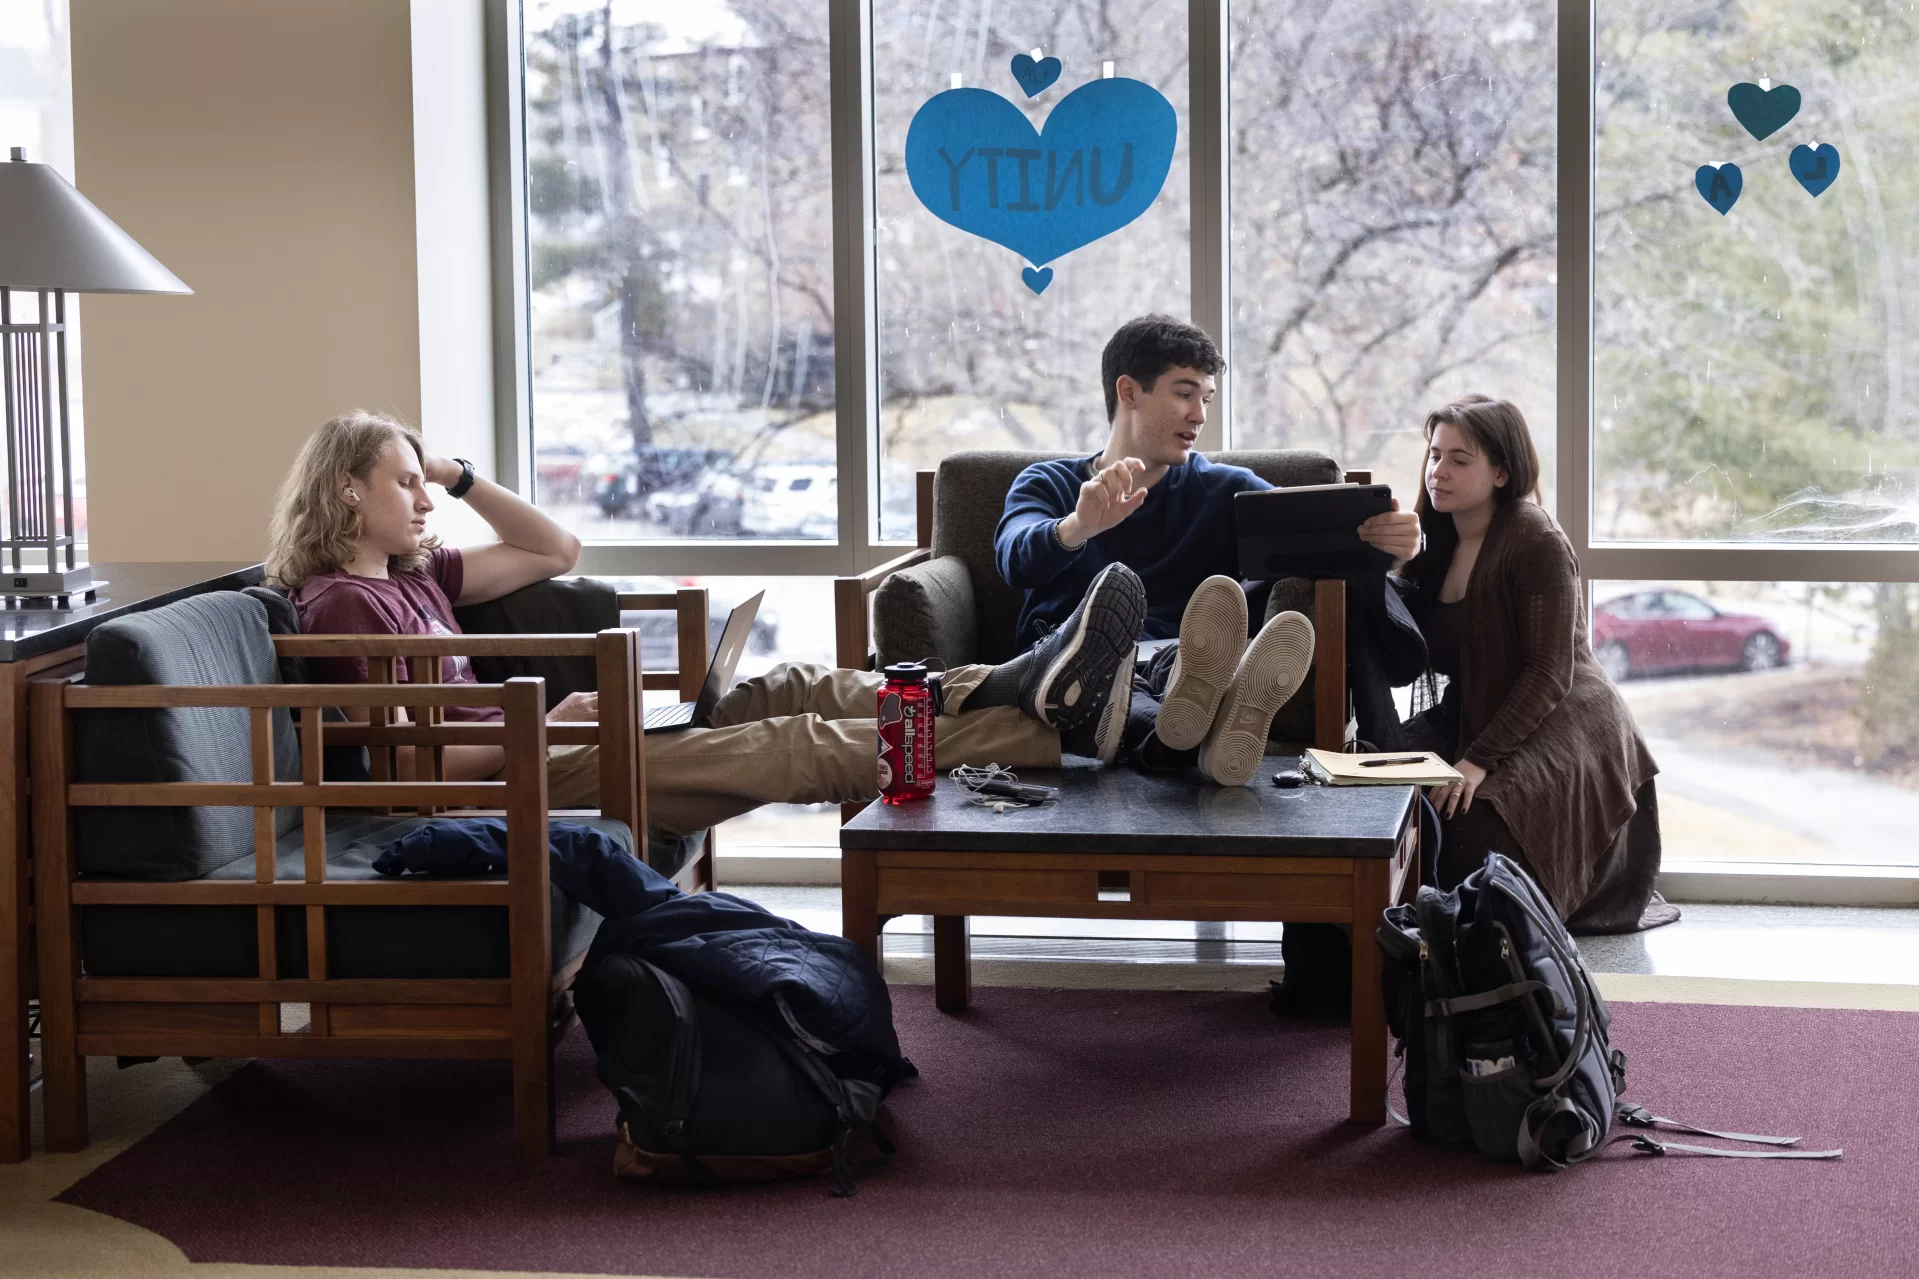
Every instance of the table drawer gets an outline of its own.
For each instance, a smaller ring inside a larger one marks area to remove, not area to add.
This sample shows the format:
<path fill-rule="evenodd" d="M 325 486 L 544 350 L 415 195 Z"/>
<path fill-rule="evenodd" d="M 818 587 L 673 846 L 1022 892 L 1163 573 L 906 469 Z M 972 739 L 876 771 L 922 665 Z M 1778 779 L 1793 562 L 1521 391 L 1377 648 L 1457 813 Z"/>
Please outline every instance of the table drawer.
<path fill-rule="evenodd" d="M 1144 903 L 1154 908 L 1175 909 L 1181 907 L 1301 907 L 1350 908 L 1353 900 L 1352 875 L 1289 875 L 1245 873 L 1200 873 L 1145 871 L 1144 875 Z"/>
<path fill-rule="evenodd" d="M 912 911 L 936 914 L 968 912 L 940 910 L 941 905 L 992 902 L 1010 906 L 1045 906 L 1068 907 L 1098 902 L 1098 882 L 1096 869 L 1001 869 L 908 867 L 881 869 L 879 893 L 881 912 L 892 913 L 889 903 L 910 902 Z"/>

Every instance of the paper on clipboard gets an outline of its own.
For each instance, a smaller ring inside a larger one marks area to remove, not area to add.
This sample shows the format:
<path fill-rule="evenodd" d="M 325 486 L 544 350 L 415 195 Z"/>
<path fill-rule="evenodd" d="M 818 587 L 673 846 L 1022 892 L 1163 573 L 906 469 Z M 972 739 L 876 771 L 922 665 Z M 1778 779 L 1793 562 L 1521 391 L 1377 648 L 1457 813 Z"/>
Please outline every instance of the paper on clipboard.
<path fill-rule="evenodd" d="M 1439 785 L 1461 780 L 1461 775 L 1436 754 L 1429 752 L 1407 751 L 1369 753 L 1343 753 L 1311 748 L 1306 753 L 1307 763 L 1330 785 Z M 1419 762 L 1366 767 L 1364 761 L 1407 758 L 1419 756 Z"/>

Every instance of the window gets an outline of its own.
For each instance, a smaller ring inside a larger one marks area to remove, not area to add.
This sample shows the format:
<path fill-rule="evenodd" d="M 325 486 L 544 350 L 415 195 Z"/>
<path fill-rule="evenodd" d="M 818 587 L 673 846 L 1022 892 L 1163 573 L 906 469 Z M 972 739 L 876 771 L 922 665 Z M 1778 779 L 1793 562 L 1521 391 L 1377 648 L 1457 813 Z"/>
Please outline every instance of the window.
<path fill-rule="evenodd" d="M 734 577 L 667 578 L 620 579 L 621 590 L 666 591 L 680 585 L 703 586 L 709 590 L 709 644 L 715 644 L 729 612 L 754 593 L 765 592 L 738 670 L 738 678 L 750 678 L 783 661 L 834 664 L 831 585 L 828 579 L 805 577 L 748 578 Z M 769 805 L 722 824 L 718 829 L 718 846 L 724 854 L 763 849 L 810 849 L 837 854 L 840 811 L 836 805 Z M 677 627 L 671 613 L 647 613 L 625 619 L 642 628 L 642 661 L 647 670 L 658 670 L 678 667 Z M 644 695 L 648 705 L 679 701 L 678 693 L 657 690 Z"/>
<path fill-rule="evenodd" d="M 1919 583 L 1690 582 L 1677 584 L 1594 583 L 1593 648 L 1621 689 L 1661 768 L 1657 783 L 1666 863 L 1741 861 L 1912 865 L 1912 823 L 1919 819 Z"/>
<path fill-rule="evenodd" d="M 1095 452 L 1107 429 L 1099 372 L 1101 351 L 1118 322 L 1152 310 L 1184 315 L 1190 310 L 1188 167 L 1183 144 L 1153 206 L 1135 222 L 1052 263 L 1052 281 L 1036 296 L 1021 279 L 1023 262 L 1014 252 L 943 224 L 920 204 L 907 181 L 902 150 L 910 120 L 923 101 L 956 83 L 1000 92 L 1019 105 L 1037 129 L 1066 92 L 1106 71 L 1150 84 L 1175 105 L 1182 140 L 1188 131 L 1186 7 L 1152 0 L 1006 0 L 984 6 L 948 6 L 936 0 L 872 0 L 876 227 L 880 397 L 878 465 L 881 541 L 911 541 L 914 530 L 915 471 L 934 469 L 942 456 L 965 448 Z M 1037 49 L 1062 61 L 1062 75 L 1051 88 L 1028 100 L 1008 72 L 1012 56 Z"/>
<path fill-rule="evenodd" d="M 1710 11 L 1654 0 L 1596 0 L 1593 537 L 1618 542 L 1673 540 L 1919 543 L 1919 347 L 1914 347 L 1909 282 L 1919 268 L 1919 229 L 1901 213 L 1903 184 L 1919 159 L 1919 137 L 1905 93 L 1915 42 L 1915 18 L 1905 7 L 1852 7 L 1811 0 L 1764 0 Z M 1802 106 L 1777 133 L 1758 141 L 1733 118 L 1726 94 L 1738 82 L 1796 87 Z M 1787 160 L 1795 145 L 1834 144 L 1841 162 L 1837 180 L 1815 198 L 1794 179 Z M 1744 184 L 1729 214 L 1716 213 L 1693 186 L 1697 166 L 1736 162 Z"/>
<path fill-rule="evenodd" d="M 1541 446 L 1546 488 L 1554 482 L 1556 233 L 1555 4 L 1540 0 L 1497 6 L 1453 0 L 1358 0 L 1329 13 L 1296 0 L 1234 0 L 1231 6 L 1230 126 L 1234 444 L 1239 447 L 1307 447 L 1329 452 L 1348 469 L 1369 469 L 1407 495 L 1418 492 L 1425 413 L 1461 393 L 1480 392 L 1517 403 Z"/>
<path fill-rule="evenodd" d="M 586 541 L 696 539 L 834 540 L 837 534 L 831 188 L 828 144 L 825 0 L 773 8 L 715 0 L 645 0 L 614 6 L 529 0 L 524 20 L 530 350 L 535 499 Z"/>
<path fill-rule="evenodd" d="M 1745 860 L 1775 831 L 1786 859 L 1919 864 L 1889 833 L 1910 822 L 1919 710 L 1900 690 L 1919 687 L 1919 318 L 1909 301 L 1919 243 L 1900 185 L 1919 168 L 1919 132 L 1902 87 L 1919 19 L 1904 9 L 1779 0 L 1708 12 L 1662 0 L 1353 1 L 1334 10 L 1296 0 L 1005 0 L 957 7 L 934 0 L 687 0 L 525 0 L 523 69 L 528 291 L 520 298 L 531 428 L 512 404 L 501 436 L 535 441 L 521 481 L 589 540 L 592 570 L 761 574 L 814 584 L 821 660 L 831 652 L 824 574 L 869 569 L 914 533 L 914 474 L 959 449 L 1093 450 L 1106 433 L 1097 357 L 1118 321 L 1157 309 L 1227 330 L 1227 447 L 1315 447 L 1413 494 L 1427 410 L 1474 390 L 1518 403 L 1542 453 L 1544 491 L 1595 587 L 1595 640 L 1667 768 L 1668 859 Z M 1060 259 L 1042 293 L 1024 284 L 1016 254 L 944 224 L 917 202 L 904 171 L 904 136 L 919 106 L 954 83 L 1000 91 L 1036 124 L 1107 65 L 1164 93 L 1178 112 L 1179 149 L 1156 203 L 1135 222 Z M 1885 825 L 1805 847 L 1785 811 L 1807 794 L 1787 772 L 1816 765 Z M 1803 103 L 1787 127 L 1760 141 L 1735 122 L 1725 96 L 1735 83 L 1796 86 Z M 1836 147 L 1839 177 L 1815 198 L 1787 168 L 1793 146 Z M 1692 185 L 1698 166 L 1738 163 L 1743 192 L 1723 216 Z M 1011 80 L 1010 58 L 1037 51 L 1064 64 L 1057 84 L 1030 98 Z M 1754 767 L 1711 773 L 1698 761 L 1722 756 Z M 1219 156 L 1206 136 L 1225 103 Z"/>

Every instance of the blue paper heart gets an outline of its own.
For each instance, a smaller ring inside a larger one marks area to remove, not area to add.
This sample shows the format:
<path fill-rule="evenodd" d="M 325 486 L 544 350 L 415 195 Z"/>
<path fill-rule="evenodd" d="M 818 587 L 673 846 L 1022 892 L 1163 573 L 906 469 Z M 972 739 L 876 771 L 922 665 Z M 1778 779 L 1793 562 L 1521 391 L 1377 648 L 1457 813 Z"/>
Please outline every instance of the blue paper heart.
<path fill-rule="evenodd" d="M 905 162 L 914 194 L 935 216 L 965 231 L 1011 249 L 1037 267 L 1128 225 L 1154 203 L 1170 168 L 1179 128 L 1174 108 L 1156 89 L 1131 78 L 1089 80 L 1060 101 L 1037 132 L 1018 107 L 1002 96 L 977 88 L 948 89 L 926 101 L 911 120 L 905 144 Z"/>
<path fill-rule="evenodd" d="M 1732 162 L 1720 166 L 1702 165 L 1696 170 L 1695 185 L 1702 197 L 1723 216 L 1728 213 L 1739 198 L 1743 185 L 1743 176 L 1738 166 Z"/>
<path fill-rule="evenodd" d="M 1829 144 L 1820 144 L 1816 148 L 1804 145 L 1796 146 L 1789 156 L 1789 170 L 1811 196 L 1817 197 L 1835 182 L 1840 170 L 1840 158 L 1836 148 Z"/>
<path fill-rule="evenodd" d="M 1057 81 L 1062 72 L 1062 62 L 1056 57 L 1049 56 L 1037 62 L 1028 54 L 1022 53 L 1014 56 L 1011 62 L 1012 73 L 1028 97 L 1035 96 Z"/>
<path fill-rule="evenodd" d="M 1038 269 L 1027 267 L 1022 270 L 1022 278 L 1027 287 L 1036 294 L 1042 294 L 1052 281 L 1054 274 L 1053 268 L 1049 267 Z"/>
<path fill-rule="evenodd" d="M 1729 89 L 1727 96 L 1728 105 L 1735 117 L 1755 139 L 1763 140 L 1794 118 L 1801 106 L 1801 93 L 1791 85 L 1777 85 L 1765 91 L 1756 84 L 1742 82 Z"/>

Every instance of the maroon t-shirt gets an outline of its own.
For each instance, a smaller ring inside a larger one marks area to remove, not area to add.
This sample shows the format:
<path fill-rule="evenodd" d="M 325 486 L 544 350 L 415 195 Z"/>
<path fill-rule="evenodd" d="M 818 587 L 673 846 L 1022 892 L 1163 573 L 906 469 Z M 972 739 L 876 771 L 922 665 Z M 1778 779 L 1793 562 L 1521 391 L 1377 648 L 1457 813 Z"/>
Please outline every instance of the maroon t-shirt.
<path fill-rule="evenodd" d="M 463 558 L 457 549 L 435 548 L 425 568 L 393 574 L 387 579 L 364 578 L 341 572 L 315 576 L 291 592 L 304 634 L 460 634 L 450 602 L 459 597 L 463 583 Z M 364 682 L 368 671 L 365 658 L 315 658 L 308 662 L 314 678 L 321 682 Z M 441 680 L 445 683 L 477 683 L 466 657 L 441 658 Z M 504 717 L 500 707 L 449 707 L 444 710 L 448 721 L 494 721 Z M 396 679 L 407 680 L 406 659 L 396 659 Z"/>

